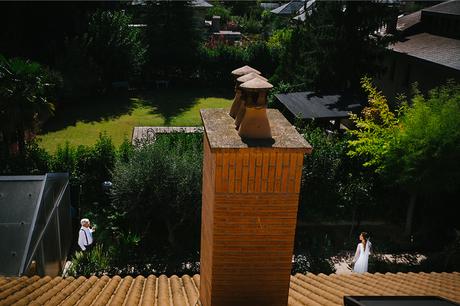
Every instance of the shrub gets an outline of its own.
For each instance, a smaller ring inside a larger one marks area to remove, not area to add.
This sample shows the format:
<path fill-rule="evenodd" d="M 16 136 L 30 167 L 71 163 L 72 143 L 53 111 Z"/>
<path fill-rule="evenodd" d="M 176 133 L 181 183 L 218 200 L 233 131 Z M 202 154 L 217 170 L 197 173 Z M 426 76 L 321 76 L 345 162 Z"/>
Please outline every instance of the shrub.
<path fill-rule="evenodd" d="M 110 257 L 107 251 L 104 250 L 102 245 L 96 244 L 90 251 L 84 252 L 79 251 L 75 253 L 71 260 L 71 266 L 69 270 L 69 274 L 73 276 L 88 276 L 93 275 L 100 276 L 104 274 L 109 269 L 110 265 Z"/>
<path fill-rule="evenodd" d="M 231 13 L 230 9 L 216 3 L 213 7 L 207 10 L 206 14 L 206 18 L 207 20 L 211 20 L 213 16 L 220 16 L 221 18 L 221 25 L 225 25 L 230 19 L 231 15 Z"/>
<path fill-rule="evenodd" d="M 83 146 L 73 147 L 66 143 L 63 147 L 59 146 L 51 162 L 51 170 L 55 172 L 69 172 L 70 176 L 70 184 L 77 187 L 81 186 L 81 193 L 79 196 L 81 203 L 82 212 L 92 211 L 96 213 L 100 213 L 102 208 L 108 204 L 108 198 L 102 188 L 103 181 L 110 181 L 112 177 L 111 173 L 114 167 L 117 153 L 110 137 L 105 134 L 100 134 L 99 138 L 95 145 L 91 147 L 87 147 Z"/>
<path fill-rule="evenodd" d="M 0 142 L 0 175 L 36 175 L 43 174 L 49 171 L 50 165 L 51 155 L 43 149 L 39 147 L 37 141 L 32 139 L 26 142 L 25 151 L 26 152 L 13 155 L 7 153 L 8 147 L 4 148 L 5 144 Z"/>
<path fill-rule="evenodd" d="M 221 43 L 212 44 L 207 46 L 202 46 L 200 50 L 200 67 L 199 71 L 200 79 L 210 82 L 219 82 L 228 84 L 234 82 L 230 72 L 237 68 L 247 64 L 261 71 L 266 77 L 270 77 L 276 68 L 279 53 L 269 48 L 265 42 L 261 41 L 257 41 L 244 46 L 234 46 Z"/>
<path fill-rule="evenodd" d="M 168 135 L 160 135 L 153 144 L 147 144 L 135 149 L 129 161 L 118 161 L 113 172 L 113 187 L 111 193 L 113 214 L 118 214 L 117 218 L 113 220 L 113 228 L 117 231 L 128 231 L 140 237 L 140 252 L 163 254 L 169 254 L 163 258 L 163 262 L 173 265 L 175 260 L 182 262 L 189 252 L 197 254 L 199 246 L 201 187 L 202 152 L 201 141 L 201 135 L 187 134 Z"/>
<path fill-rule="evenodd" d="M 303 130 L 305 139 L 314 147 L 313 151 L 311 155 L 305 155 L 300 196 L 299 219 L 312 218 L 328 219 L 347 218 L 351 218 L 353 222 L 358 210 L 370 205 L 373 203 L 374 177 L 371 171 L 366 171 L 359 161 L 351 159 L 347 156 L 347 137 L 336 135 L 327 135 L 322 129 L 309 127 Z"/>

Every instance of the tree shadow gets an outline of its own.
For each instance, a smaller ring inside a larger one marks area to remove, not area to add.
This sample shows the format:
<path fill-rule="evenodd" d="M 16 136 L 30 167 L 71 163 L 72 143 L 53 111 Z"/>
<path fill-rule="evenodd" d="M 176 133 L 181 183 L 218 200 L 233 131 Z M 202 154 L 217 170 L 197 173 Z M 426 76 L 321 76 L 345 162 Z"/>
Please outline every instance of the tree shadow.
<path fill-rule="evenodd" d="M 143 104 L 151 108 L 151 113 L 161 115 L 165 121 L 165 125 L 169 125 L 174 117 L 176 117 L 182 113 L 189 110 L 198 103 L 199 99 L 204 98 L 217 98 L 232 99 L 234 94 L 232 90 L 220 88 L 184 87 L 174 88 L 159 89 L 143 92 L 139 96 Z"/>
<path fill-rule="evenodd" d="M 165 121 L 165 125 L 170 125 L 173 118 L 190 109 L 197 103 L 200 98 L 206 98 L 213 97 L 218 98 L 233 99 L 233 90 L 218 88 L 190 87 L 183 87 L 173 88 L 169 88 L 138 92 L 113 94 L 103 97 L 83 98 L 78 102 L 64 102 L 57 106 L 55 116 L 49 119 L 42 127 L 41 134 L 58 131 L 64 129 L 69 126 L 75 126 L 77 122 L 89 123 L 115 119 L 123 115 L 132 113 L 138 103 L 151 109 L 149 113 L 153 115 L 161 115 Z"/>
<path fill-rule="evenodd" d="M 97 122 L 114 119 L 126 114 L 131 114 L 134 108 L 136 103 L 133 99 L 137 96 L 124 93 L 117 94 L 119 95 L 113 94 L 104 97 L 82 98 L 80 102 L 63 102 L 62 104 L 58 105 L 54 116 L 45 123 L 42 128 L 42 133 L 45 133 L 57 131 L 64 129 L 69 126 L 75 126 L 77 122 Z"/>

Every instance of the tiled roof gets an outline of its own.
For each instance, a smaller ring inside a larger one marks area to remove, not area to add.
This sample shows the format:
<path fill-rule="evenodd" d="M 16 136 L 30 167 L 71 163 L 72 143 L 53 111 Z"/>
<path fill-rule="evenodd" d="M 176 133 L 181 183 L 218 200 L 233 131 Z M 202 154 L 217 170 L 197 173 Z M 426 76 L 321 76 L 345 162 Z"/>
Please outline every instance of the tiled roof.
<path fill-rule="evenodd" d="M 434 35 L 427 33 L 422 33 L 411 36 L 408 36 L 404 41 L 398 42 L 390 46 L 389 48 L 396 52 L 405 53 L 411 56 L 419 58 L 455 69 L 460 70 L 460 46 L 460 40 Z"/>
<path fill-rule="evenodd" d="M 157 277 L 152 275 L 147 277 L 139 276 L 135 278 L 128 276 L 123 278 L 116 276 L 111 278 L 106 276 L 85 278 L 37 277 L 30 277 L 10 278 L 0 277 L 0 305 L 77 305 L 148 305 L 189 306 L 198 305 L 200 276 L 172 276 L 168 278 L 164 275 Z M 297 274 L 291 277 L 288 305 L 335 306 L 343 305 L 343 295 L 393 295 L 440 296 L 460 304 L 460 272 L 453 273 L 425 273 L 371 274 L 331 275 Z"/>

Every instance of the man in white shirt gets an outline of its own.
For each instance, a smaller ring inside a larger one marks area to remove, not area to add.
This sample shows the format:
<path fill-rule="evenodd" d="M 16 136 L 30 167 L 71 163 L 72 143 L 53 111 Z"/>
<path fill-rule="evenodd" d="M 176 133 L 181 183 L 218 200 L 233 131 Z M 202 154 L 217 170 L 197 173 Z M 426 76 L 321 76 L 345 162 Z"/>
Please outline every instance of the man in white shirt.
<path fill-rule="evenodd" d="M 79 245 L 82 251 L 89 251 L 92 247 L 93 242 L 93 238 L 92 233 L 95 231 L 89 226 L 91 225 L 89 219 L 85 218 L 81 220 L 81 227 L 79 231 L 78 245 Z"/>

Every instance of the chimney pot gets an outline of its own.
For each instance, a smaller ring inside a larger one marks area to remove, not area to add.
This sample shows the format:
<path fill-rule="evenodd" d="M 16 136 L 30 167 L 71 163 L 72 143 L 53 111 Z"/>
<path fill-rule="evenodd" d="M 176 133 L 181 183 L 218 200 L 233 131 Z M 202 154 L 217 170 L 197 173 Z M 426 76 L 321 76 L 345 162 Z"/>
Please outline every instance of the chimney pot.
<path fill-rule="evenodd" d="M 238 78 L 237 77 L 235 88 L 235 93 L 234 102 L 233 102 L 229 113 L 231 117 L 236 118 L 236 115 L 237 116 L 242 103 L 242 92 L 240 86 L 241 84 L 253 79 L 254 78 L 259 78 L 262 80 L 267 81 L 267 79 L 260 75 L 254 72 L 249 73 Z"/>
<path fill-rule="evenodd" d="M 249 73 L 253 72 L 257 74 L 261 74 L 261 72 L 247 65 L 244 66 L 236 69 L 231 72 L 234 77 L 239 77 Z"/>

